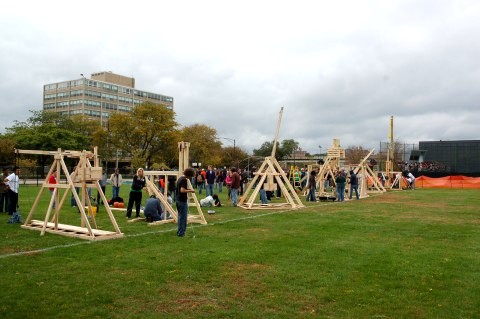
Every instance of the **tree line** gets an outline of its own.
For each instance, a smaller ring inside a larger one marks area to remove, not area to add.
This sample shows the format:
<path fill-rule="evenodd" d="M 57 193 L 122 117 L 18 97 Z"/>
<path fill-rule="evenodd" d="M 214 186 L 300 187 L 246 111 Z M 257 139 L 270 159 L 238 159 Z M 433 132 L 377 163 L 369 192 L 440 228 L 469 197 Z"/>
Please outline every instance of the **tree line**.
<path fill-rule="evenodd" d="M 0 135 L 0 166 L 15 165 L 15 158 L 14 149 L 40 150 L 55 151 L 59 148 L 63 150 L 92 150 L 94 146 L 98 146 L 99 154 L 102 161 L 115 161 L 119 156 L 121 161 L 128 158 L 132 168 L 139 167 L 145 167 L 149 169 L 164 169 L 175 168 L 178 164 L 178 155 L 177 144 L 180 140 L 190 142 L 190 162 L 202 163 L 202 166 L 211 165 L 217 167 L 235 165 L 250 155 L 240 147 L 224 146 L 217 135 L 216 129 L 200 123 L 182 127 L 175 119 L 175 112 L 163 106 L 147 102 L 136 107 L 129 113 L 112 113 L 108 120 L 107 124 L 104 128 L 98 119 L 93 119 L 80 115 L 67 116 L 56 112 L 40 111 L 31 111 L 31 116 L 25 121 L 15 121 L 12 127 L 6 128 L 6 133 Z M 292 153 L 298 146 L 298 142 L 291 139 L 277 143 L 276 159 L 280 159 Z M 51 156 L 40 156 L 30 157 L 22 154 L 22 160 L 32 166 L 35 161 L 38 166 L 49 165 L 52 160 Z M 253 155 L 265 157 L 271 155 L 274 141 L 266 141 L 257 149 L 253 149 Z"/>

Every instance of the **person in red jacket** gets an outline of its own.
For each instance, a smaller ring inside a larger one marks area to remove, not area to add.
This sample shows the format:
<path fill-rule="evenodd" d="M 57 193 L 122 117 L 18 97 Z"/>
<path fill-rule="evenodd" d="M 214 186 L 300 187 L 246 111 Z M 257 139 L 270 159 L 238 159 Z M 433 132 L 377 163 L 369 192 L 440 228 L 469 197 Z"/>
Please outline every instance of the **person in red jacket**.
<path fill-rule="evenodd" d="M 50 184 L 56 184 L 57 182 L 56 175 L 56 171 L 55 169 L 49 177 L 48 182 Z M 53 197 L 53 193 L 55 188 L 49 188 L 51 194 Z M 55 202 L 54 200 L 52 208 L 55 208 Z"/>

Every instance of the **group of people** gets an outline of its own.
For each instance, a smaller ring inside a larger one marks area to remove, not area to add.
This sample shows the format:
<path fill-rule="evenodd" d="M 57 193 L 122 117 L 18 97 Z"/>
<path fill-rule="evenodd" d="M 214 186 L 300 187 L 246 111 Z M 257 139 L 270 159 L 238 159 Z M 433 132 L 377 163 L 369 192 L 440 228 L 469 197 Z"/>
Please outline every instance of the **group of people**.
<path fill-rule="evenodd" d="M 198 189 L 198 193 L 201 194 L 204 188 L 207 196 L 212 196 L 216 187 L 218 193 L 222 193 L 225 186 L 227 188 L 228 198 L 233 200 L 232 197 L 232 189 L 238 189 L 237 195 L 243 195 L 244 186 L 248 181 L 248 176 L 246 172 L 242 172 L 241 170 L 234 167 L 228 169 L 225 167 L 222 169 L 212 168 L 212 166 L 208 164 L 207 170 L 203 169 L 199 169 L 195 170 L 194 177 L 191 178 L 192 185 Z M 232 169 L 234 169 L 240 178 L 240 184 L 232 184 L 232 177 L 233 173 Z"/>
<path fill-rule="evenodd" d="M 194 193 L 195 189 L 191 187 L 189 181 L 194 177 L 195 173 L 192 168 L 188 168 L 183 172 L 182 176 L 177 179 L 175 191 L 175 200 L 178 213 L 178 223 L 177 236 L 181 237 L 185 236 L 188 214 L 188 193 Z M 146 185 L 146 180 L 143 169 L 139 168 L 136 174 L 133 178 L 129 195 L 126 214 L 126 218 L 131 218 L 134 205 L 135 207 L 136 217 L 140 217 L 140 208 L 142 200 L 142 191 Z M 153 222 L 165 219 L 165 211 L 156 195 L 149 192 L 149 197 L 146 202 L 144 209 L 144 215 L 148 222 Z M 212 206 L 217 207 L 221 205 L 218 195 L 214 194 L 212 190 L 210 195 L 200 201 L 201 206 Z M 239 178 L 235 176 L 235 169 L 232 168 L 233 173 L 232 175 L 234 180 Z M 236 193 L 235 192 L 232 187 L 232 193 Z M 234 206 L 236 205 L 234 201 Z"/>
<path fill-rule="evenodd" d="M 340 202 L 344 201 L 345 191 L 348 179 L 350 186 L 349 199 L 351 199 L 354 191 L 356 196 L 357 201 L 359 199 L 358 186 L 358 180 L 357 176 L 353 170 L 350 170 L 348 177 L 344 169 L 339 169 L 335 174 L 334 179 L 336 187 L 336 201 Z M 316 202 L 316 177 L 319 171 L 312 170 L 309 175 L 306 186 L 308 191 L 306 200 L 309 201 Z"/>

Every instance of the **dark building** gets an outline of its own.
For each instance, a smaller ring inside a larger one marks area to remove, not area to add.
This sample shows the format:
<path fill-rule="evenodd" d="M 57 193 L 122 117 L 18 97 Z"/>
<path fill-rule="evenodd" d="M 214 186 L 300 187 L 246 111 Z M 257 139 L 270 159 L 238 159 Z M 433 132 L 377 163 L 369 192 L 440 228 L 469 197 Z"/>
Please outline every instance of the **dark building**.
<path fill-rule="evenodd" d="M 424 162 L 439 163 L 445 165 L 448 171 L 453 174 L 480 175 L 480 140 L 462 140 L 458 141 L 419 141 L 419 148 L 422 152 Z"/>

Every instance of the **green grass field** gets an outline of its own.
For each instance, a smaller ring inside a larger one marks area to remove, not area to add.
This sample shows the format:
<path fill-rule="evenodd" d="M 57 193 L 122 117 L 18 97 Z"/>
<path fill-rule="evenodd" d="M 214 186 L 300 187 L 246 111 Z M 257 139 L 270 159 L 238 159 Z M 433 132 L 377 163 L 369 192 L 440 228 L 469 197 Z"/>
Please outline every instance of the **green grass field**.
<path fill-rule="evenodd" d="M 421 189 L 413 191 L 398 191 L 357 201 L 338 203 L 308 203 L 307 208 L 294 211 L 249 211 L 231 207 L 222 193 L 224 207 L 215 208 L 216 214 L 206 216 L 209 225 L 189 225 L 186 238 L 176 238 L 176 223 L 151 227 L 144 223 L 127 223 L 123 212 L 114 213 L 125 238 L 95 242 L 26 230 L 7 223 L 7 214 L 0 214 L 0 318 L 480 318 L 480 192 L 476 190 L 443 190 Z M 20 198 L 22 217 L 26 217 L 38 190 L 35 186 L 22 186 Z M 68 206 L 60 215 L 60 221 L 79 225 L 79 214 Z M 99 227 L 107 222 L 104 208 L 97 216 Z M 36 215 L 36 219 L 44 219 L 44 211 Z M 127 199 L 127 190 L 125 186 L 121 194 Z M 107 188 L 107 197 L 111 196 L 111 190 Z M 46 206 L 47 197 L 40 205 Z"/>

